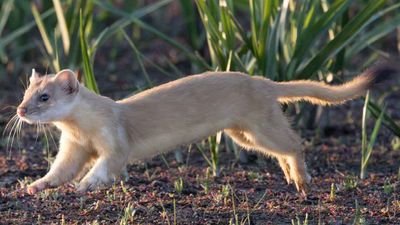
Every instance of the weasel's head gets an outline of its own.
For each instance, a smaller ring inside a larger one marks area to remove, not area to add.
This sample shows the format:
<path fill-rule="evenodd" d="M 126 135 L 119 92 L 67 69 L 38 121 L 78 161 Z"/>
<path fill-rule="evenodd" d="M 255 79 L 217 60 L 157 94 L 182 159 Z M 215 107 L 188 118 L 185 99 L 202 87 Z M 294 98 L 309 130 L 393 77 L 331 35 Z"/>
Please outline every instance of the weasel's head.
<path fill-rule="evenodd" d="M 46 123 L 58 121 L 65 119 L 70 113 L 76 101 L 77 95 L 79 91 L 79 83 L 74 73 L 70 70 L 63 70 L 55 75 L 47 75 L 40 77 L 38 73 L 37 74 L 33 68 L 32 74 L 29 80 L 29 85 L 25 92 L 23 100 L 17 108 L 17 113 L 20 119 L 29 123 Z"/>

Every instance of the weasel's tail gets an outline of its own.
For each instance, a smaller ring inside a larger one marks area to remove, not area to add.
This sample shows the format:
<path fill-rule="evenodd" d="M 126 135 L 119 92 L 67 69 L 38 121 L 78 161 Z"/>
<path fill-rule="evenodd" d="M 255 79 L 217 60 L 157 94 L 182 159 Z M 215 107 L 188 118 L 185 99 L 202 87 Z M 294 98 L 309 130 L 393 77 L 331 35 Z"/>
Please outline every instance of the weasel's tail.
<path fill-rule="evenodd" d="M 344 103 L 346 101 L 354 99 L 362 95 L 375 84 L 383 80 L 387 79 L 393 74 L 397 73 L 397 69 L 393 67 L 389 67 L 386 65 L 378 65 L 369 69 L 349 82 L 336 86 L 314 81 L 304 80 L 285 82 L 281 82 L 277 83 L 277 100 L 281 103 L 287 103 L 301 101 L 307 101 L 313 104 L 326 105 L 331 105 Z"/>

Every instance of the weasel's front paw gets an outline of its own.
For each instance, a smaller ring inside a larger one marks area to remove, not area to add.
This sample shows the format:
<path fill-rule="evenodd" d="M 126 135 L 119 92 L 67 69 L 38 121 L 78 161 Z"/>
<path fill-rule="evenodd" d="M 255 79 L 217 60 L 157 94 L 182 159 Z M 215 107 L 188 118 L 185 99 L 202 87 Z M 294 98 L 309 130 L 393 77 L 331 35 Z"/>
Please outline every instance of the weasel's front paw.
<path fill-rule="evenodd" d="M 27 187 L 27 193 L 31 195 L 35 194 L 36 193 L 49 187 L 50 186 L 48 181 L 42 178 L 40 179 L 39 179 L 34 182 Z"/>

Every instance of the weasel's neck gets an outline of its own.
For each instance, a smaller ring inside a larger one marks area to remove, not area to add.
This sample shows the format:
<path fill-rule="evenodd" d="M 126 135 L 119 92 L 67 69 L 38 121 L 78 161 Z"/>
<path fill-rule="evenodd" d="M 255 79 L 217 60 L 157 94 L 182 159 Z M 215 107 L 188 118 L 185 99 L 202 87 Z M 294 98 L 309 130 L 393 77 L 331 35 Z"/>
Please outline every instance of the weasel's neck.
<path fill-rule="evenodd" d="M 81 85 L 73 106 L 71 111 L 67 117 L 59 121 L 53 122 L 60 130 L 68 132 L 76 132 L 80 133 L 85 132 L 92 132 L 95 130 L 99 129 L 101 124 L 105 124 L 104 121 L 110 120 L 113 115 L 107 115 L 112 113 L 118 106 L 116 102 L 106 97 L 97 94 L 89 90 L 85 87 Z"/>

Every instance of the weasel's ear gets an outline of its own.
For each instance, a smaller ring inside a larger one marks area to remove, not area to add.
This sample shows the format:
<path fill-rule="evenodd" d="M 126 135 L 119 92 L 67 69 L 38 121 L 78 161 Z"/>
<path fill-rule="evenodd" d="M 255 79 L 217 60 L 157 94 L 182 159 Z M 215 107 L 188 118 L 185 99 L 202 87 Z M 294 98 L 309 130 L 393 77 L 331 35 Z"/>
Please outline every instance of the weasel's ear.
<path fill-rule="evenodd" d="M 69 70 L 70 69 L 65 69 L 56 74 L 55 79 L 60 84 L 67 94 L 71 94 L 77 92 L 79 88 L 79 84 L 73 71 Z"/>
<path fill-rule="evenodd" d="M 32 83 L 39 78 L 39 74 L 36 72 L 34 68 L 33 67 L 31 75 L 29 79 L 29 82 Z"/>

